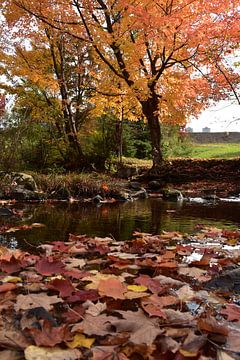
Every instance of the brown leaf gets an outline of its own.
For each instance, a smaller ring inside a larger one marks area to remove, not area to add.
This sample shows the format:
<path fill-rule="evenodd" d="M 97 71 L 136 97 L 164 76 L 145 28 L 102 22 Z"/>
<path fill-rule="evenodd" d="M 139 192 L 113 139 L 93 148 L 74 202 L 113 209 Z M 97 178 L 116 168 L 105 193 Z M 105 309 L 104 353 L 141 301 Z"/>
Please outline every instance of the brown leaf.
<path fill-rule="evenodd" d="M 114 321 L 118 320 L 117 318 L 112 316 L 108 316 L 104 314 L 98 316 L 96 321 L 96 317 L 88 314 L 84 317 L 84 319 L 80 324 L 76 324 L 72 329 L 72 332 L 76 332 L 78 331 L 83 332 L 88 335 L 96 335 L 103 336 L 114 333 L 111 327 L 111 325 Z"/>
<path fill-rule="evenodd" d="M 122 311 L 118 310 L 117 312 L 121 314 L 124 319 L 120 319 L 111 322 L 116 328 L 118 332 L 126 331 L 130 331 L 130 341 L 136 344 L 144 344 L 151 345 L 157 336 L 164 331 L 159 328 L 157 319 L 149 319 L 140 308 L 137 312 L 129 311 Z"/>
<path fill-rule="evenodd" d="M 197 356 L 202 347 L 204 346 L 207 340 L 207 335 L 195 335 L 194 331 L 191 331 L 188 335 L 183 344 L 180 350 L 180 353 L 186 356 L 187 352 L 189 355 L 194 357 Z"/>
<path fill-rule="evenodd" d="M 62 302 L 64 301 L 57 296 L 49 296 L 45 293 L 39 293 L 37 294 L 33 294 L 23 295 L 21 294 L 17 296 L 17 300 L 15 305 L 14 306 L 14 307 L 17 312 L 21 310 L 26 310 L 38 307 L 43 307 L 47 310 L 51 310 L 52 308 L 52 304 Z"/>
<path fill-rule="evenodd" d="M 128 359 L 123 353 L 119 353 L 115 351 L 115 347 L 113 346 L 97 346 L 99 347 L 94 347 L 90 350 L 92 350 L 93 357 L 92 355 L 92 360 L 128 360 Z"/>
<path fill-rule="evenodd" d="M 23 352 L 21 352 L 13 350 L 2 350 L 4 351 L 0 351 L 0 359 L 5 360 L 23 360 Z"/>
<path fill-rule="evenodd" d="M 110 278 L 106 280 L 100 280 L 99 284 L 98 289 L 100 295 L 105 296 L 111 297 L 115 299 L 125 299 L 124 293 L 128 290 L 126 285 L 121 282 L 120 280 L 114 278 Z"/>
<path fill-rule="evenodd" d="M 18 328 L 15 323 L 11 318 L 3 319 L 3 317 L 1 317 L 0 324 L 0 347 L 14 349 L 23 349 L 27 347 L 30 343 L 24 335 Z"/>
<path fill-rule="evenodd" d="M 227 323 L 225 322 L 219 322 L 214 318 L 211 316 L 207 317 L 209 318 L 202 318 L 198 319 L 198 326 L 200 330 L 203 330 L 211 333 L 220 334 L 226 336 L 228 335 L 229 331 L 229 330 L 227 327 Z"/>
<path fill-rule="evenodd" d="M 30 333 L 34 340 L 36 345 L 39 346 L 45 346 L 52 347 L 64 341 L 68 341 L 69 339 L 69 331 L 66 324 L 56 327 L 52 326 L 52 325 L 49 320 L 44 320 L 40 323 L 41 325 L 41 329 L 36 328 L 36 327 L 28 329 L 27 330 L 28 333 Z"/>
<path fill-rule="evenodd" d="M 185 325 L 190 323 L 193 324 L 194 324 L 194 316 L 189 312 L 182 312 L 177 310 L 169 309 L 164 309 L 164 312 L 167 317 L 167 322 L 170 323 Z"/>

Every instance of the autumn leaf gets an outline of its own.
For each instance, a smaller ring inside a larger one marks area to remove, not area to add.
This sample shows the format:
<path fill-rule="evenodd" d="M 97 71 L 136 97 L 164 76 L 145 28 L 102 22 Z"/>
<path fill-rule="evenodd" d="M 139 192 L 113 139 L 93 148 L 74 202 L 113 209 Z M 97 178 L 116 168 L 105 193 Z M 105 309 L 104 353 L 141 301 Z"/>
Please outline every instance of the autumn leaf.
<path fill-rule="evenodd" d="M 43 346 L 54 347 L 55 345 L 67 340 L 68 340 L 69 336 L 69 329 L 68 329 L 66 324 L 63 324 L 59 326 L 52 326 L 51 322 L 47 320 L 43 320 L 43 322 L 39 323 L 40 327 L 40 329 L 36 327 L 32 327 L 32 328 L 26 330 L 32 337 L 34 340 L 36 345 L 39 346 Z"/>
<path fill-rule="evenodd" d="M 67 297 L 72 295 L 76 290 L 69 279 L 54 279 L 54 280 L 50 282 L 47 284 L 47 288 L 57 291 L 58 291 L 60 296 L 63 297 Z"/>
<path fill-rule="evenodd" d="M 115 320 L 110 323 L 115 326 L 118 332 L 126 331 L 130 331 L 130 338 L 129 340 L 135 344 L 144 344 L 151 345 L 155 339 L 159 334 L 163 333 L 163 330 L 159 328 L 157 319 L 150 320 L 140 308 L 137 312 L 129 311 L 116 311 L 122 315 L 123 319 Z"/>
<path fill-rule="evenodd" d="M 83 332 L 88 335 L 96 335 L 103 336 L 114 333 L 111 327 L 112 322 L 113 322 L 118 319 L 117 318 L 112 316 L 108 316 L 104 314 L 99 315 L 96 320 L 96 317 L 89 314 L 87 314 L 84 318 L 84 319 L 80 324 L 76 324 L 72 329 L 72 332 Z"/>
<path fill-rule="evenodd" d="M 16 289 L 17 285 L 16 287 L 16 284 L 10 283 L 5 283 L 1 285 L 0 286 L 0 293 L 10 291 Z"/>
<path fill-rule="evenodd" d="M 63 349 L 59 347 L 50 348 L 46 347 L 39 347 L 31 345 L 26 348 L 24 352 L 25 358 L 27 360 L 40 360 L 44 359 L 49 360 L 77 360 L 81 358 L 81 353 L 79 350 L 75 349 Z"/>
<path fill-rule="evenodd" d="M 100 297 L 97 291 L 93 289 L 88 289 L 90 290 L 79 290 L 73 295 L 68 297 L 66 300 L 69 303 L 74 303 L 79 301 L 84 302 L 88 300 L 95 301 L 99 299 Z"/>
<path fill-rule="evenodd" d="M 146 286 L 142 285 L 129 285 L 128 284 L 127 289 L 135 292 L 145 292 L 148 288 Z"/>
<path fill-rule="evenodd" d="M 127 292 L 127 286 L 123 284 L 120 280 L 114 278 L 110 278 L 106 280 L 101 280 L 99 281 L 98 290 L 100 295 L 102 296 L 106 296 L 111 297 L 115 299 L 125 299 L 124 293 Z"/>
<path fill-rule="evenodd" d="M 41 275 L 48 276 L 53 275 L 60 274 L 63 272 L 64 266 L 65 266 L 63 262 L 58 260 L 54 260 L 51 258 L 43 258 L 36 263 L 35 268 L 39 274 L 40 273 Z"/>
<path fill-rule="evenodd" d="M 95 340 L 94 338 L 88 338 L 82 334 L 76 334 L 71 342 L 66 342 L 67 346 L 72 349 L 77 348 L 75 347 L 80 347 L 91 348 Z"/>
<path fill-rule="evenodd" d="M 240 319 L 240 306 L 233 304 L 227 304 L 225 309 L 221 309 L 220 313 L 224 315 L 227 315 L 227 320 L 230 321 L 235 321 L 235 320 L 239 321 Z"/>
<path fill-rule="evenodd" d="M 0 260 L 0 268 L 2 271 L 7 273 L 10 274 L 19 272 L 24 266 L 24 265 L 21 260 L 14 258 L 16 257 L 12 255 L 9 261 L 7 260 Z"/>
<path fill-rule="evenodd" d="M 15 306 L 14 304 L 15 311 L 20 312 L 18 311 L 25 310 L 26 310 L 38 307 L 42 307 L 46 309 L 47 310 L 51 310 L 53 306 L 52 307 L 53 304 L 63 302 L 63 300 L 57 296 L 49 296 L 45 293 L 40 293 L 36 294 L 32 294 L 24 295 L 21 294 L 17 296 L 17 300 Z"/>

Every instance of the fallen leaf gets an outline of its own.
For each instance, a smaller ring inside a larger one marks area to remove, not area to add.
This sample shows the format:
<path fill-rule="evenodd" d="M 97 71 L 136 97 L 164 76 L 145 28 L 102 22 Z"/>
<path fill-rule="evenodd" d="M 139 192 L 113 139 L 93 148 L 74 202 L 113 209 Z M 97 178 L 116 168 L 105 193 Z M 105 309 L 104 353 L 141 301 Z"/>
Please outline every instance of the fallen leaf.
<path fill-rule="evenodd" d="M 27 360 L 76 360 L 80 359 L 82 354 L 79 350 L 75 349 L 68 349 L 66 350 L 59 347 L 50 348 L 44 347 L 39 347 L 31 345 L 26 348 L 24 352 L 25 358 Z"/>
<path fill-rule="evenodd" d="M 217 321 L 214 317 L 210 316 L 206 318 L 202 318 L 198 319 L 198 326 L 200 330 L 203 330 L 211 333 L 220 334 L 226 336 L 228 335 L 229 331 L 228 326 L 227 328 L 227 323 L 222 321 L 222 322 Z"/>
<path fill-rule="evenodd" d="M 2 350 L 4 351 L 0 351 L 0 359 L 5 360 L 23 360 L 23 353 L 18 351 L 12 350 Z"/>
<path fill-rule="evenodd" d="M 53 306 L 52 307 L 53 304 L 63 302 L 63 300 L 57 296 L 49 296 L 45 293 L 40 293 L 36 294 L 32 294 L 24 295 L 21 294 L 17 296 L 17 300 L 15 305 L 14 306 L 16 312 L 20 311 L 21 310 L 26 310 L 38 307 L 43 307 L 47 310 L 51 310 Z"/>
<path fill-rule="evenodd" d="M 24 349 L 30 344 L 29 340 L 25 337 L 21 330 L 17 327 L 14 320 L 9 317 L 5 320 L 1 315 L 0 322 L 0 347 L 2 348 L 15 349 Z"/>
<path fill-rule="evenodd" d="M 58 260 L 53 260 L 53 259 L 49 257 L 50 258 L 44 258 L 40 260 L 36 263 L 35 268 L 39 274 L 46 276 L 54 275 L 62 273 L 65 266 L 63 262 Z"/>
<path fill-rule="evenodd" d="M 54 280 L 50 282 L 46 285 L 47 287 L 48 288 L 59 292 L 59 295 L 62 297 L 67 297 L 72 295 L 76 290 L 69 279 L 54 279 Z"/>
<path fill-rule="evenodd" d="M 76 334 L 74 337 L 73 341 L 69 342 L 66 342 L 67 346 L 72 349 L 77 348 L 75 347 L 80 347 L 91 348 L 91 347 L 95 340 L 94 338 L 86 338 L 86 336 L 82 334 Z"/>
<path fill-rule="evenodd" d="M 95 273 L 94 275 L 94 273 L 81 279 L 84 281 L 90 281 L 91 283 L 86 285 L 85 288 L 88 289 L 98 289 L 99 285 L 99 283 L 101 280 L 116 279 L 120 281 L 120 282 L 124 282 L 124 278 L 120 276 L 116 276 L 112 274 L 103 274 L 99 272 Z"/>
<path fill-rule="evenodd" d="M 142 285 L 128 285 L 127 288 L 128 290 L 136 292 L 144 292 L 148 290 L 148 288 L 146 286 Z"/>
<path fill-rule="evenodd" d="M 0 286 L 0 293 L 1 293 L 13 290 L 17 287 L 16 284 L 10 283 L 5 283 L 1 285 Z"/>
<path fill-rule="evenodd" d="M 29 329 L 27 329 L 27 332 L 31 335 L 34 340 L 36 345 L 39 346 L 44 346 L 53 347 L 58 344 L 59 344 L 64 341 L 67 341 L 69 337 L 69 331 L 66 324 L 63 324 L 59 326 L 52 326 L 51 322 L 47 320 L 43 320 L 43 322 L 39 323 L 41 326 L 41 328 L 33 327 Z"/>
<path fill-rule="evenodd" d="M 115 299 L 125 299 L 124 293 L 127 292 L 127 288 L 125 284 L 124 284 L 119 280 L 115 278 L 110 278 L 106 280 L 100 280 L 98 288 L 99 294 L 102 296 L 106 296 L 111 297 Z"/>
<path fill-rule="evenodd" d="M 207 341 L 207 335 L 195 335 L 194 331 L 190 331 L 188 335 L 179 351 L 183 356 L 188 357 L 196 357 L 201 349 L 205 344 Z"/>
<path fill-rule="evenodd" d="M 240 320 L 240 306 L 233 304 L 227 304 L 225 309 L 221 309 L 220 313 L 224 315 L 227 315 L 227 320 L 230 321 Z"/>
<path fill-rule="evenodd" d="M 158 335 L 163 333 L 163 330 L 159 328 L 157 319 L 149 319 L 140 308 L 137 312 L 129 311 L 116 311 L 122 315 L 123 319 L 119 319 L 111 322 L 111 324 L 115 326 L 118 332 L 126 331 L 130 331 L 130 341 L 136 344 L 144 344 L 151 345 L 155 339 Z"/>
<path fill-rule="evenodd" d="M 124 353 L 120 352 L 115 351 L 115 347 L 113 346 L 99 346 L 91 349 L 93 355 L 92 360 L 129 360 L 129 359 Z"/>
<path fill-rule="evenodd" d="M 73 332 L 83 332 L 88 335 L 96 335 L 103 336 L 114 333 L 111 327 L 112 322 L 116 320 L 117 320 L 117 318 L 112 316 L 108 316 L 104 314 L 99 315 L 97 318 L 91 315 L 87 314 L 82 322 L 73 326 L 72 331 Z"/>
<path fill-rule="evenodd" d="M 18 259 L 14 258 L 16 257 L 12 255 L 9 261 L 7 260 L 0 260 L 0 267 L 1 271 L 5 272 L 9 274 L 15 273 L 18 272 L 24 267 L 22 261 Z"/>
<path fill-rule="evenodd" d="M 95 304 L 89 300 L 84 303 L 84 307 L 88 306 L 87 307 L 86 313 L 96 317 L 97 316 L 101 314 L 101 313 L 107 309 L 107 307 L 106 303 L 103 303 L 99 302 Z"/>

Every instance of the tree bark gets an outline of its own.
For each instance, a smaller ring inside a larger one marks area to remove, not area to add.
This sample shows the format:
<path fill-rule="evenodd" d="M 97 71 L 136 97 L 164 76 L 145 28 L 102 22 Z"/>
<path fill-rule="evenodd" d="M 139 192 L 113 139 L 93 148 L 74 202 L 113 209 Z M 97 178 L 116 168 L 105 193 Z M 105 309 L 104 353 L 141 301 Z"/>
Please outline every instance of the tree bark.
<path fill-rule="evenodd" d="M 152 169 L 153 171 L 157 170 L 162 166 L 163 162 L 163 156 L 161 146 L 161 127 L 159 119 L 159 100 L 157 95 L 153 93 L 152 97 L 149 98 L 141 103 L 143 112 L 147 120 L 150 132 L 152 150 L 152 154 L 153 164 Z"/>

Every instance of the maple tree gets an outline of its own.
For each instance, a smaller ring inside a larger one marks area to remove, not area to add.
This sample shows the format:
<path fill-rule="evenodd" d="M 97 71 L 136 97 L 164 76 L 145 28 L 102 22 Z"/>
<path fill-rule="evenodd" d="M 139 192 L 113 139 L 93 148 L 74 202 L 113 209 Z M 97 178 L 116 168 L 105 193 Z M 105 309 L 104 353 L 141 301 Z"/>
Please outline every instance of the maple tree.
<path fill-rule="evenodd" d="M 30 125 L 35 122 L 48 128 L 57 147 L 62 156 L 70 165 L 81 168 L 86 165 L 87 161 L 83 152 L 79 137 L 79 133 L 88 115 L 90 107 L 88 100 L 90 89 L 90 76 L 88 70 L 89 57 L 83 44 L 76 40 L 72 41 L 65 34 L 38 23 L 38 31 L 34 32 L 30 30 L 19 38 L 17 33 L 8 41 L 10 49 L 2 43 L 0 55 L 1 59 L 1 72 L 5 77 L 7 81 L 2 81 L 0 85 L 6 92 L 16 95 L 13 110 L 24 122 Z M 10 28 L 6 26 L 4 33 L 9 32 Z"/>
<path fill-rule="evenodd" d="M 172 114 L 172 108 L 176 107 L 173 100 L 176 92 L 171 93 L 170 89 L 174 89 L 176 83 L 183 78 L 177 91 L 185 93 L 187 97 L 194 98 L 201 104 L 204 98 L 195 89 L 203 88 L 206 97 L 211 91 L 219 95 L 216 85 L 221 86 L 214 75 L 214 88 L 208 87 L 208 82 L 204 76 L 197 76 L 196 68 L 204 74 L 206 68 L 210 75 L 214 73 L 210 58 L 218 57 L 220 65 L 231 43 L 236 40 L 237 33 L 238 1 L 234 0 L 223 0 L 210 2 L 206 0 L 197 0 L 193 1 L 183 0 L 145 1 L 147 0 L 128 2 L 124 0 L 115 1 L 111 0 L 79 1 L 68 2 L 43 0 L 36 2 L 29 0 L 13 0 L 8 2 L 9 11 L 7 15 L 10 22 L 15 23 L 21 15 L 29 15 L 55 29 L 59 29 L 73 38 L 88 44 L 98 60 L 99 68 L 106 67 L 138 102 L 149 126 L 152 145 L 153 169 L 157 169 L 163 160 L 161 148 L 161 121 L 167 116 Z M 186 99 L 181 96 L 178 105 L 180 111 Z M 169 101 L 174 105 L 166 110 L 166 105 Z M 173 123 L 179 122 L 179 118 L 173 115 Z M 173 83 L 169 89 L 169 82 Z"/>

